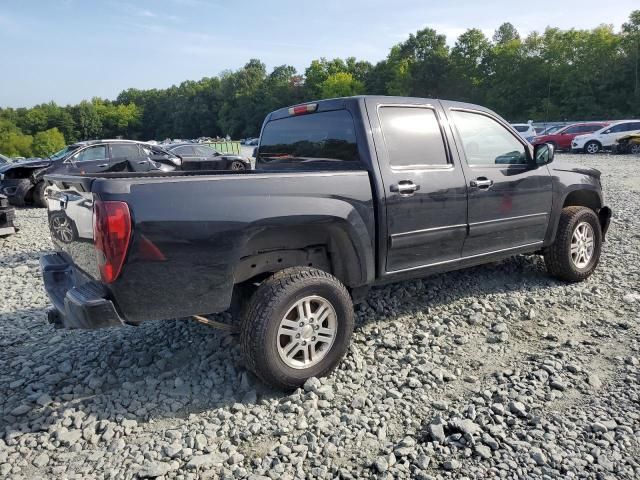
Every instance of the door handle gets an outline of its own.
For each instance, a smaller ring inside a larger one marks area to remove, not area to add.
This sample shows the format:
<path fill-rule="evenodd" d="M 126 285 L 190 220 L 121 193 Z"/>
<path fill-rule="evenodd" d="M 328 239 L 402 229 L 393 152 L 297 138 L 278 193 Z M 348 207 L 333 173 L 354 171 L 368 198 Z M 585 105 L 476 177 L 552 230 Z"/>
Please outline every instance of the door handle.
<path fill-rule="evenodd" d="M 470 181 L 470 186 L 474 188 L 483 189 L 489 189 L 493 184 L 493 180 L 488 179 L 485 177 L 478 177 L 477 179 L 473 180 Z"/>
<path fill-rule="evenodd" d="M 399 193 L 402 196 L 408 197 L 414 195 L 416 191 L 420 189 L 420 185 L 416 185 L 410 180 L 403 180 L 397 183 L 399 184 L 394 184 L 390 186 L 390 191 Z"/>
<path fill-rule="evenodd" d="M 141 161 L 137 162 L 140 166 L 141 165 L 147 164 L 147 161 Z"/>
<path fill-rule="evenodd" d="M 97 165 L 97 167 L 102 167 L 100 168 L 104 167 L 108 167 L 108 164 L 101 164 Z"/>

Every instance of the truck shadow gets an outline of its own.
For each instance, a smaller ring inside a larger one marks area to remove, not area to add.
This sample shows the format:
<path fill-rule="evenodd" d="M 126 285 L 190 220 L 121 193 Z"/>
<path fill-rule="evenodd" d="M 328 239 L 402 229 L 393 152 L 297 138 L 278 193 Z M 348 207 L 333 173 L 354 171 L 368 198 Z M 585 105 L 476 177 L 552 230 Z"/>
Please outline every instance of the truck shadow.
<path fill-rule="evenodd" d="M 0 314 L 0 423 L 0 438 L 15 432 L 41 431 L 60 424 L 65 417 L 73 416 L 118 422 L 127 417 L 144 423 L 149 420 L 186 418 L 191 413 L 210 412 L 235 403 L 240 410 L 266 398 L 281 398 L 287 394 L 265 386 L 244 368 L 236 336 L 189 320 L 150 321 L 140 326 L 92 331 L 57 331 L 47 324 L 43 309 L 33 309 Z M 538 257 L 516 257 L 502 262 L 376 288 L 368 296 L 364 305 L 357 308 L 357 329 L 370 322 L 386 323 L 408 314 L 466 298 L 480 300 L 492 294 L 526 290 L 532 293 L 539 289 L 559 288 L 563 285 L 547 276 Z"/>

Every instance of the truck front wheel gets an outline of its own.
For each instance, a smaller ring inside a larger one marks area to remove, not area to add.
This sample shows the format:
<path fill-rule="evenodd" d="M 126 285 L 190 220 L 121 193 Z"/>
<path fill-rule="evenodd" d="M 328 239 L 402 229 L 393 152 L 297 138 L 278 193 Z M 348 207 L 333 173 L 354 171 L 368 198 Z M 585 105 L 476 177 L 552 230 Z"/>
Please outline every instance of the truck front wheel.
<path fill-rule="evenodd" d="M 288 390 L 301 386 L 309 377 L 320 377 L 328 374 L 336 367 L 348 349 L 354 325 L 354 315 L 351 297 L 342 283 L 330 274 L 314 268 L 296 267 L 282 270 L 263 281 L 251 298 L 248 310 L 241 324 L 241 347 L 248 367 L 265 382 L 277 388 Z"/>
<path fill-rule="evenodd" d="M 598 217 L 594 211 L 586 207 L 576 206 L 569 206 L 562 210 L 555 241 L 552 245 L 545 250 L 544 257 L 547 270 L 554 276 L 563 280 L 574 282 L 582 281 L 592 274 L 599 262 L 602 242 L 602 231 Z"/>

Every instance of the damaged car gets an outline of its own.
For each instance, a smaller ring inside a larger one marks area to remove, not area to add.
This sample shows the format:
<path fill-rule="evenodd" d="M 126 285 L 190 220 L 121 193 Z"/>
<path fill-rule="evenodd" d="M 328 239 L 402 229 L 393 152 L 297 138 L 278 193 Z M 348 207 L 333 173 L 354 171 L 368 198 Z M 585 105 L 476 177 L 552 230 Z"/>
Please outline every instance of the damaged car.
<path fill-rule="evenodd" d="M 182 158 L 182 170 L 230 170 L 239 171 L 251 169 L 251 163 L 245 158 L 238 155 L 221 153 L 211 146 L 206 144 L 186 143 L 182 142 L 169 145 L 164 147 L 170 152 Z"/>
<path fill-rule="evenodd" d="M 12 204 L 18 206 L 32 205 L 46 208 L 45 191 L 46 184 L 44 175 L 54 173 L 70 175 L 121 172 L 174 171 L 181 161 L 177 156 L 141 142 L 126 140 L 96 140 L 75 143 L 66 147 L 45 159 L 0 165 L 0 194 L 6 195 Z"/>
<path fill-rule="evenodd" d="M 616 139 L 616 143 L 613 145 L 612 150 L 613 153 L 622 154 L 632 154 L 636 155 L 640 154 L 640 131 L 632 133 L 620 137 Z"/>

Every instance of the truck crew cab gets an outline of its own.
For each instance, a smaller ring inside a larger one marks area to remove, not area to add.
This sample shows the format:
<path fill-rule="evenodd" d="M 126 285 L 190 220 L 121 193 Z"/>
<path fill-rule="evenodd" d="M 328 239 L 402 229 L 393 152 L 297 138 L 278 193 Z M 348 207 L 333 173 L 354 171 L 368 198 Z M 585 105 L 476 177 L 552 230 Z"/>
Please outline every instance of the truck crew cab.
<path fill-rule="evenodd" d="M 550 274 L 570 282 L 585 280 L 596 268 L 612 211 L 604 205 L 598 170 L 559 164 L 550 145 L 531 146 L 497 114 L 477 105 L 421 98 L 361 96 L 318 101 L 273 111 L 263 123 L 255 170 L 238 172 L 174 172 L 48 176 L 47 199 L 51 216 L 65 216 L 75 228 L 64 241 L 51 234 L 59 252 L 41 258 L 45 286 L 53 304 L 49 321 L 68 328 L 94 328 L 225 311 L 235 304 L 241 343 L 248 366 L 266 382 L 284 389 L 299 387 L 308 377 L 325 375 L 335 368 L 348 348 L 354 322 L 353 302 L 361 300 L 370 286 L 471 266 L 519 254 L 543 254 Z"/>

